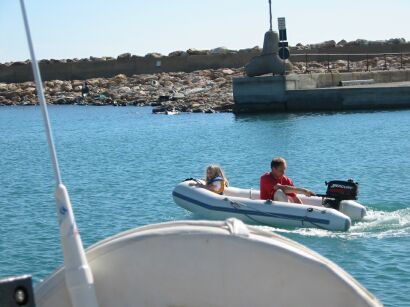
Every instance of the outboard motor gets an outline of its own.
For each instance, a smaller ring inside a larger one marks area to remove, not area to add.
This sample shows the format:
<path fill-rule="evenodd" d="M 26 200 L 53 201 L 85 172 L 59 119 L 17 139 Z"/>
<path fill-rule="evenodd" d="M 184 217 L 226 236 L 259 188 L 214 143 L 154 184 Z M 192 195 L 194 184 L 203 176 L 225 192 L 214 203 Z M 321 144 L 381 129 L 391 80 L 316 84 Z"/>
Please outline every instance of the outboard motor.
<path fill-rule="evenodd" d="M 339 210 L 341 200 L 357 200 L 358 190 L 358 183 L 353 181 L 354 180 L 350 179 L 346 181 L 336 180 L 324 183 L 327 185 L 327 190 L 325 195 L 318 195 L 323 197 L 323 205 L 326 207 L 330 207 Z"/>
<path fill-rule="evenodd" d="M 327 185 L 327 189 L 326 193 L 327 197 L 334 198 L 336 198 L 340 200 L 357 200 L 358 190 L 358 183 L 353 181 L 354 180 L 350 179 L 346 181 L 344 181 L 336 180 L 324 183 Z"/>

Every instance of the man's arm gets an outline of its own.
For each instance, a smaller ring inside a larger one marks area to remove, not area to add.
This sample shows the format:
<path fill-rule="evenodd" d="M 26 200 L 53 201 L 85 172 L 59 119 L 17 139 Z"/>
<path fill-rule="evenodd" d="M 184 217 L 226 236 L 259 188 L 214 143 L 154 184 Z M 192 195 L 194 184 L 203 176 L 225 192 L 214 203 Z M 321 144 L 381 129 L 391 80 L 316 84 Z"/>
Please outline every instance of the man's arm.
<path fill-rule="evenodd" d="M 303 194 L 307 196 L 314 196 L 315 194 L 315 193 L 307 189 L 303 188 L 299 188 L 294 186 L 277 184 L 274 187 L 275 192 L 276 190 L 280 189 L 285 193 L 298 193 Z"/>

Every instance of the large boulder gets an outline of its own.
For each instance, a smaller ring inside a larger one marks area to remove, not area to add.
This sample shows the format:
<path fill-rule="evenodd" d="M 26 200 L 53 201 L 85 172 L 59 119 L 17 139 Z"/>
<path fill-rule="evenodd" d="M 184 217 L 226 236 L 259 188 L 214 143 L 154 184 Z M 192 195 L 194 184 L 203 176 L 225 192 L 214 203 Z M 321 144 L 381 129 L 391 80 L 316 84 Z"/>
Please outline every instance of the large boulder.
<path fill-rule="evenodd" d="M 61 80 L 54 80 L 53 83 L 54 81 L 54 86 L 59 86 L 59 87 L 63 85 L 65 82 Z"/>
<path fill-rule="evenodd" d="M 13 66 L 20 66 L 28 64 L 27 63 L 23 61 L 18 61 L 14 62 L 10 65 Z"/>
<path fill-rule="evenodd" d="M 73 87 L 72 87 L 71 83 L 66 82 L 61 86 L 61 90 L 67 92 L 69 92 L 73 91 Z"/>
<path fill-rule="evenodd" d="M 226 75 L 231 75 L 235 73 L 232 69 L 226 68 L 228 69 L 224 69 L 223 68 L 222 73 Z"/>
<path fill-rule="evenodd" d="M 25 89 L 31 87 L 35 87 L 35 83 L 31 81 L 27 81 L 29 82 L 24 82 L 19 84 L 19 86 L 21 89 Z"/>
<path fill-rule="evenodd" d="M 129 53 L 122 53 L 124 54 L 120 54 L 117 58 L 119 60 L 129 60 L 131 58 L 131 54 Z"/>
<path fill-rule="evenodd" d="M 376 45 L 377 46 L 385 45 L 386 43 L 386 41 L 382 40 L 377 40 L 373 41 L 369 41 L 368 44 L 374 46 Z"/>
<path fill-rule="evenodd" d="M 79 80 L 72 80 L 71 83 L 73 87 L 82 86 L 84 82 L 85 81 Z"/>
<path fill-rule="evenodd" d="M 332 48 L 336 47 L 336 42 L 333 40 L 328 40 L 330 41 L 326 41 L 316 44 L 311 44 L 310 47 L 312 49 L 321 49 Z"/>
<path fill-rule="evenodd" d="M 192 48 L 191 48 L 187 50 L 187 53 L 190 55 L 205 55 L 209 54 L 209 50 L 199 50 Z"/>
<path fill-rule="evenodd" d="M 25 95 L 32 95 L 36 93 L 36 88 L 34 87 L 29 87 L 25 89 L 24 92 Z"/>
<path fill-rule="evenodd" d="M 224 47 L 218 47 L 213 49 L 212 49 L 208 52 L 211 54 L 216 54 L 214 55 L 223 54 L 236 53 L 236 51 L 234 50 L 229 50 L 228 48 Z"/>
<path fill-rule="evenodd" d="M 105 58 L 102 58 L 90 56 L 90 60 L 94 62 L 101 62 L 105 61 Z"/>
<path fill-rule="evenodd" d="M 133 60 L 137 59 L 141 59 L 144 58 L 144 57 L 136 55 L 132 55 L 131 58 Z"/>
<path fill-rule="evenodd" d="M 364 39 L 356 39 L 355 41 L 351 41 L 346 43 L 345 46 L 364 46 L 369 44 L 369 41 Z"/>
<path fill-rule="evenodd" d="M 173 100 L 184 99 L 185 97 L 186 96 L 182 93 L 175 93 L 173 94 L 171 99 Z"/>
<path fill-rule="evenodd" d="M 118 87 L 118 92 L 121 94 L 127 94 L 131 92 L 131 88 L 127 86 L 123 86 L 119 88 Z"/>
<path fill-rule="evenodd" d="M 343 39 L 339 41 L 336 45 L 336 47 L 342 47 L 346 45 L 347 43 L 347 41 Z"/>
<path fill-rule="evenodd" d="M 62 59 L 50 59 L 50 63 L 53 64 L 62 63 L 66 63 L 66 60 Z"/>
<path fill-rule="evenodd" d="M 163 57 L 163 55 L 159 53 L 149 53 L 144 56 L 147 58 L 159 58 Z"/>
<path fill-rule="evenodd" d="M 112 79 L 113 81 L 118 82 L 126 81 L 127 80 L 127 76 L 123 74 L 119 74 L 115 76 Z"/>
<path fill-rule="evenodd" d="M 246 53 L 261 52 L 261 48 L 258 46 L 254 46 L 256 47 L 250 48 L 241 49 L 237 52 L 242 53 Z"/>
<path fill-rule="evenodd" d="M 180 56 L 186 56 L 189 54 L 185 51 L 175 51 L 170 53 L 167 55 L 171 57 Z"/>
<path fill-rule="evenodd" d="M 406 43 L 406 40 L 403 38 L 391 38 L 393 39 L 389 39 L 387 42 L 387 44 L 392 44 L 396 45 L 397 44 L 402 44 Z"/>

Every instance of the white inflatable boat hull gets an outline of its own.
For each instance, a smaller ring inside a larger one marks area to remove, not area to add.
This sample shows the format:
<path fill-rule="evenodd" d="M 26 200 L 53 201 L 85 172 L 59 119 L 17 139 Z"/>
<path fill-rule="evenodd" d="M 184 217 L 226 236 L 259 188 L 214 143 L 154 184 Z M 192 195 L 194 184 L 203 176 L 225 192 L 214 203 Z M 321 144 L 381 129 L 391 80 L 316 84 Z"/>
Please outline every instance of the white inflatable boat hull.
<path fill-rule="evenodd" d="M 224 222 L 184 221 L 153 225 L 131 230 L 102 241 L 88 249 L 86 255 L 94 277 L 97 299 L 100 307 L 115 307 L 147 306 L 152 307 L 185 306 L 241 307 L 284 306 L 322 307 L 335 306 L 376 307 L 381 306 L 377 299 L 348 274 L 335 264 L 304 246 L 276 234 L 270 233 L 245 225 L 239 220 L 232 219 Z M 72 307 L 64 279 L 64 268 L 60 268 L 48 278 L 35 287 L 36 307 Z"/>
<path fill-rule="evenodd" d="M 351 220 L 357 220 L 363 218 L 366 211 L 364 207 L 356 202 L 352 201 L 342 201 L 341 206 L 341 212 L 331 208 L 326 208 L 322 206 L 322 199 L 319 197 L 308 197 L 299 195 L 302 200 L 305 204 L 303 205 L 292 203 L 260 200 L 260 195 L 258 190 L 242 189 L 232 187 L 226 188 L 223 196 L 209 191 L 205 189 L 193 186 L 189 186 L 190 181 L 180 183 L 176 186 L 173 192 L 173 199 L 180 206 L 194 213 L 206 218 L 215 219 L 225 219 L 231 217 L 235 217 L 247 223 L 272 226 L 277 227 L 310 227 L 330 230 L 347 231 L 351 225 Z"/>

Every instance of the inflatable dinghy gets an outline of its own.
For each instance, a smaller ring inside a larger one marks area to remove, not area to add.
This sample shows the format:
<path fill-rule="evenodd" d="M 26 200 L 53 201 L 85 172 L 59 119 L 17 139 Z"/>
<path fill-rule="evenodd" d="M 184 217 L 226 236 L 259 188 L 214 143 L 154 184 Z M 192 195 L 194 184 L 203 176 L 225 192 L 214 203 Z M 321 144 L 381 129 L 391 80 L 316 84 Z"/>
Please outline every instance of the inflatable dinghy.
<path fill-rule="evenodd" d="M 194 186 L 188 185 L 193 182 L 188 180 L 177 185 L 173 191 L 173 198 L 176 204 L 194 213 L 206 218 L 215 219 L 225 219 L 231 217 L 237 218 L 247 223 L 277 227 L 302 227 L 317 228 L 329 230 L 346 231 L 350 228 L 351 222 L 360 220 L 366 215 L 366 210 L 364 206 L 353 200 L 341 200 L 338 205 L 338 210 L 333 208 L 329 207 L 326 198 L 317 196 L 309 197 L 302 195 L 298 195 L 304 204 L 299 204 L 267 200 L 261 200 L 259 190 L 247 189 L 243 189 L 232 187 L 227 187 L 222 195 L 217 194 L 208 190 Z"/>

